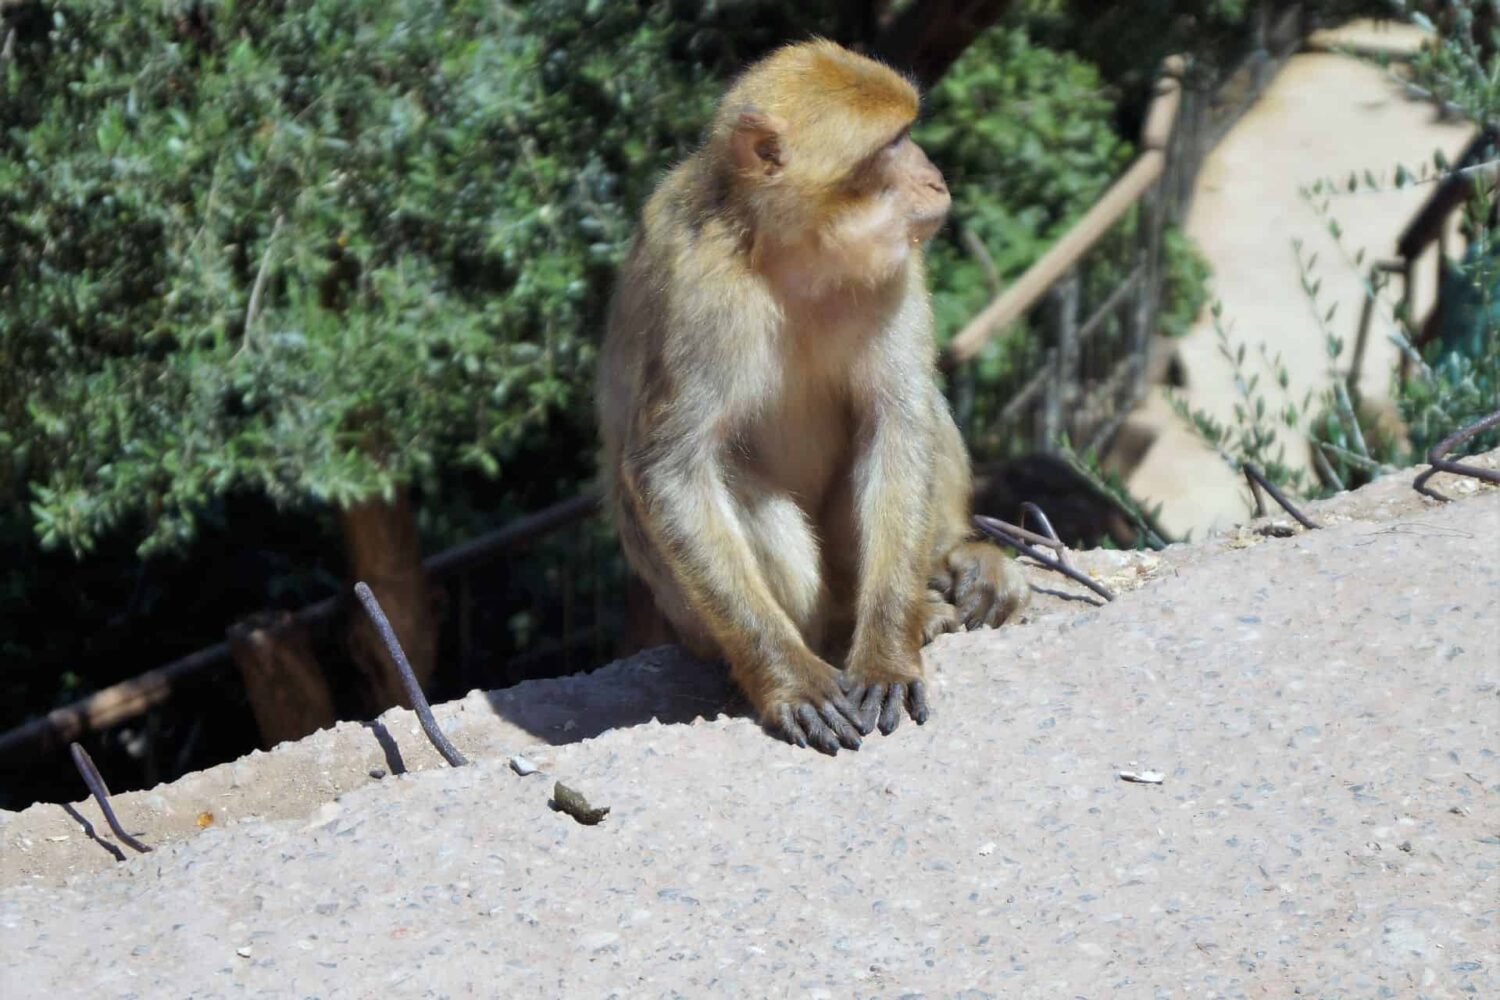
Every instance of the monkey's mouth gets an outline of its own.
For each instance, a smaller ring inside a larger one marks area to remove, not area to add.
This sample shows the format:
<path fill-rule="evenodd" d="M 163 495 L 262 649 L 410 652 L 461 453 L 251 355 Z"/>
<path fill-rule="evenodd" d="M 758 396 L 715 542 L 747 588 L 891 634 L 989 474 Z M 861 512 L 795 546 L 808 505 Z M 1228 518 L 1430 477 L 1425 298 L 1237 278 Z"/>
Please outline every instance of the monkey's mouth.
<path fill-rule="evenodd" d="M 931 239 L 943 227 L 948 215 L 946 206 L 942 211 L 934 213 L 928 213 L 912 218 L 909 227 L 911 243 L 922 243 Z"/>

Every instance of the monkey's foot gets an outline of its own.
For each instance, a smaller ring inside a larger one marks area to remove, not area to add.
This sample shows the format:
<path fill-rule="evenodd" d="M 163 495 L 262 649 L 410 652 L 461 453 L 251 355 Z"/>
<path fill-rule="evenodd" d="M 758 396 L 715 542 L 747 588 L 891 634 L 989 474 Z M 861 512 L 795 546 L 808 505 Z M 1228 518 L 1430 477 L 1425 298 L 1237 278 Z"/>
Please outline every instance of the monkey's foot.
<path fill-rule="evenodd" d="M 799 747 L 811 747 L 834 756 L 841 747 L 857 751 L 861 744 L 861 733 L 869 733 L 869 727 L 862 724 L 864 716 L 841 689 L 842 685 L 831 680 L 828 686 L 810 684 L 807 690 L 775 701 L 763 715 L 765 727 L 773 734 Z"/>
<path fill-rule="evenodd" d="M 963 631 L 963 625 L 956 607 L 948 601 L 945 593 L 935 589 L 929 589 L 923 611 L 922 645 L 929 644 L 942 634 Z"/>
<path fill-rule="evenodd" d="M 996 627 L 1016 616 L 1030 601 L 1030 587 L 1018 565 L 994 544 L 983 541 L 972 541 L 959 544 L 949 551 L 928 585 L 946 596 L 956 609 L 956 616 L 965 628 Z"/>

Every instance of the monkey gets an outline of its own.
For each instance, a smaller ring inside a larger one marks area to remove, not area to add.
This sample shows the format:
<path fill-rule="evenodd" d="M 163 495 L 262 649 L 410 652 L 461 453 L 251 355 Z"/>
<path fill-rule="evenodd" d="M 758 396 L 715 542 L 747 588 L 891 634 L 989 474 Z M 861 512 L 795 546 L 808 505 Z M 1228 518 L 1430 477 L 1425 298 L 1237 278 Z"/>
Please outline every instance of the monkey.
<path fill-rule="evenodd" d="M 829 41 L 814 40 L 781 47 L 747 69 L 725 91 L 700 147 L 667 175 L 647 201 L 617 280 L 600 355 L 596 400 L 601 432 L 600 467 L 607 503 L 629 564 L 684 647 L 700 658 L 724 661 L 768 733 L 833 755 L 874 731 L 890 734 L 905 713 L 920 725 L 930 714 L 919 649 L 944 631 L 1000 625 L 1025 607 L 1030 590 L 1016 562 L 975 534 L 969 520 L 971 473 L 967 452 L 938 384 L 933 324 L 923 265 L 923 245 L 941 228 L 951 206 L 946 181 L 909 133 L 920 107 L 917 89 L 894 69 Z"/>

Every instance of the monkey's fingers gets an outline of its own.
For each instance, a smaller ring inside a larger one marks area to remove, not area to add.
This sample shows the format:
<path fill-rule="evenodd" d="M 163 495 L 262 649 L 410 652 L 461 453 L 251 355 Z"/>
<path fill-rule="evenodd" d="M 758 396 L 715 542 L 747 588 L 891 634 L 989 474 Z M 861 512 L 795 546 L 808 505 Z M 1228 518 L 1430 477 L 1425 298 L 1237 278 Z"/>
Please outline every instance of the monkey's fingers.
<path fill-rule="evenodd" d="M 859 736 L 869 733 L 867 729 L 862 728 L 863 714 L 858 704 L 863 689 L 859 682 L 847 676 L 844 671 L 839 671 L 839 685 L 841 692 L 833 695 L 820 706 L 820 711 L 836 729 L 840 726 L 852 726 Z M 850 746 L 846 740 L 843 745 Z"/>
<path fill-rule="evenodd" d="M 819 707 L 819 712 L 830 727 L 838 736 L 840 743 L 851 750 L 858 750 L 861 744 L 859 725 L 862 721 L 862 715 L 841 695 L 822 703 Z"/>
<path fill-rule="evenodd" d="M 836 755 L 840 745 L 839 737 L 819 716 L 818 712 L 810 705 L 806 703 L 796 706 L 795 713 L 796 719 L 802 730 L 806 732 L 809 744 L 820 751 L 830 755 Z"/>
<path fill-rule="evenodd" d="M 790 705 L 782 705 L 777 709 L 775 723 L 773 730 L 775 734 L 796 746 L 805 749 L 808 745 L 808 739 L 807 735 L 797 721 Z"/>
<path fill-rule="evenodd" d="M 925 681 L 917 680 L 910 683 L 907 691 L 906 702 L 908 711 L 915 723 L 919 725 L 924 724 L 929 715 L 929 711 Z"/>
<path fill-rule="evenodd" d="M 998 595 L 993 587 L 977 583 L 963 593 L 957 606 L 958 616 L 963 622 L 966 629 L 977 629 L 989 623 Z"/>
<path fill-rule="evenodd" d="M 900 725 L 901 711 L 906 694 L 906 685 L 901 682 L 887 686 L 885 699 L 879 714 L 878 728 L 883 735 L 889 735 Z"/>
<path fill-rule="evenodd" d="M 929 599 L 946 600 L 950 599 L 954 589 L 954 575 L 948 568 L 940 566 L 934 570 L 927 583 L 927 587 L 929 591 Z"/>

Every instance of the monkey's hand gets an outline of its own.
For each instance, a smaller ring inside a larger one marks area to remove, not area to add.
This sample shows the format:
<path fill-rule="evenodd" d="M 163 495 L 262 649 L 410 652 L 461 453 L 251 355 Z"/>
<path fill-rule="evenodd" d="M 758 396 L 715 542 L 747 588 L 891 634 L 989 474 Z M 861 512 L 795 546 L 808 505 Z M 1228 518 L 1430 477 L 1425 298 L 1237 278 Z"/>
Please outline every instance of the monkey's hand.
<path fill-rule="evenodd" d="M 1020 567 L 997 546 L 985 541 L 967 541 L 957 545 L 943 558 L 928 585 L 946 598 L 956 610 L 957 621 L 965 628 L 997 627 L 1020 613 L 1030 601 L 1030 587 Z"/>
<path fill-rule="evenodd" d="M 926 684 L 922 674 L 919 653 L 912 649 L 909 665 L 870 660 L 852 661 L 846 669 L 843 684 L 853 697 L 858 699 L 861 731 L 867 733 L 878 727 L 882 734 L 888 735 L 899 726 L 903 708 L 919 726 L 925 722 L 929 713 Z"/>
<path fill-rule="evenodd" d="M 823 661 L 814 658 L 777 685 L 768 696 L 761 714 L 764 726 L 773 734 L 799 747 L 810 746 L 834 756 L 840 746 L 856 751 L 861 745 L 861 733 L 869 733 L 869 727 L 862 724 L 863 716 L 850 699 L 840 673 Z"/>

